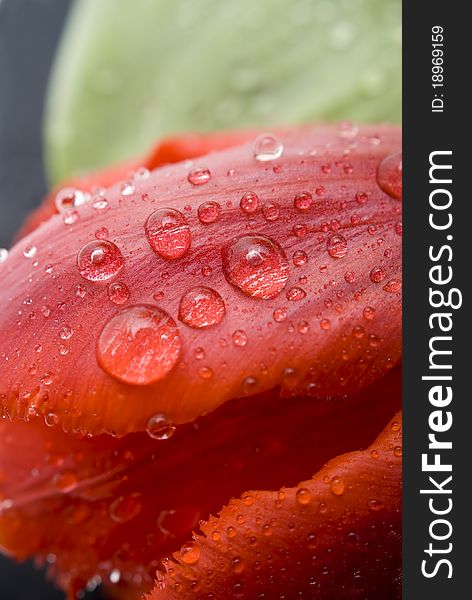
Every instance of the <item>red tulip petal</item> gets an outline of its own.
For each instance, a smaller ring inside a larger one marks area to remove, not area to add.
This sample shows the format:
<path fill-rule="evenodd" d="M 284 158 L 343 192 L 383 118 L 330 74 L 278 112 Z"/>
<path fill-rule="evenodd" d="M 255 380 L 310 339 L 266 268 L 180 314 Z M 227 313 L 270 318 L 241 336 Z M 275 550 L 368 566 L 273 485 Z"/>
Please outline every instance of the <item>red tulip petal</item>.
<path fill-rule="evenodd" d="M 152 439 L 143 432 L 116 439 L 104 435 L 91 438 L 62 433 L 58 427 L 47 427 L 38 421 L 27 423 L 3 421 L 0 426 L 0 546 L 20 560 L 34 555 L 50 564 L 50 570 L 63 587 L 76 591 L 97 574 L 106 582 L 119 582 L 137 591 L 149 590 L 160 559 L 189 539 L 199 520 L 215 513 L 233 497 L 238 497 L 247 489 L 277 489 L 283 485 L 292 486 L 317 470 L 329 459 L 342 453 L 368 446 L 385 422 L 400 406 L 401 372 L 397 369 L 363 391 L 349 397 L 325 399 L 314 397 L 284 399 L 271 394 L 228 402 L 208 415 L 181 427 L 167 441 Z M 274 517 L 278 518 L 277 506 L 269 505 Z"/>
<path fill-rule="evenodd" d="M 166 138 L 158 142 L 145 157 L 105 168 L 64 182 L 54 188 L 41 205 L 33 214 L 29 216 L 18 235 L 18 239 L 25 236 L 58 212 L 55 201 L 58 193 L 65 188 L 76 189 L 86 192 L 92 192 L 98 188 L 107 188 L 129 176 L 142 167 L 152 170 L 161 166 L 201 156 L 211 152 L 233 147 L 250 140 L 255 136 L 255 132 L 245 131 L 230 131 L 213 133 L 187 134 Z"/>
<path fill-rule="evenodd" d="M 158 582 L 149 600 L 236 598 L 240 600 L 314 598 L 321 600 L 397 599 L 401 598 L 401 457 L 400 415 L 398 415 L 367 450 L 344 455 L 332 460 L 311 479 L 291 488 L 283 488 L 278 492 L 249 492 L 240 500 L 234 500 L 215 518 L 202 525 L 203 535 L 195 535 L 193 541 L 186 544 L 166 564 L 166 574 L 158 574 Z"/>
<path fill-rule="evenodd" d="M 385 287 L 388 282 L 401 281 L 400 203 L 381 190 L 375 177 L 380 160 L 400 147 L 400 131 L 394 127 L 363 127 L 355 140 L 345 140 L 334 127 L 308 128 L 281 136 L 284 148 L 281 158 L 264 162 L 255 159 L 253 143 L 203 157 L 191 168 L 185 162 L 159 169 L 130 188 L 112 187 L 104 197 L 78 207 L 76 222 L 67 225 L 56 215 L 15 246 L 1 268 L 2 337 L 0 341 L 0 396 L 5 415 L 27 419 L 34 415 L 53 415 L 67 430 L 123 433 L 146 429 L 149 419 L 158 413 L 179 424 L 191 420 L 232 398 L 260 393 L 280 385 L 285 396 L 314 390 L 323 395 L 354 390 L 383 375 L 400 359 L 401 312 L 399 286 Z M 222 321 L 204 328 L 192 328 L 178 320 L 181 297 L 202 286 L 217 292 L 226 306 Z M 199 222 L 198 207 L 217 202 L 222 209 L 215 222 Z M 258 195 L 248 211 L 242 199 L 248 191 Z M 158 358 L 166 368 L 140 370 Z"/>

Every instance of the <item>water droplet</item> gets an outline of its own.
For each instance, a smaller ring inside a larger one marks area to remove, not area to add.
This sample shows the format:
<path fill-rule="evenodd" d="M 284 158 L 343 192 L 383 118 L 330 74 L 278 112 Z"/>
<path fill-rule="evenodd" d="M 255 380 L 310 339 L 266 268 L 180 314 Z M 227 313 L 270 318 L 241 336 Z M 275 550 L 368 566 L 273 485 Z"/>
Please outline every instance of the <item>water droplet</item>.
<path fill-rule="evenodd" d="M 106 280 L 114 276 L 120 271 L 124 264 L 124 259 L 118 247 L 113 243 L 107 240 L 95 240 L 88 243 L 82 247 L 77 256 L 77 264 L 81 275 L 86 279 L 92 281 L 101 281 Z"/>
<path fill-rule="evenodd" d="M 120 187 L 120 191 L 123 196 L 128 196 L 134 193 L 135 189 L 133 183 L 129 181 L 126 181 L 122 183 Z"/>
<path fill-rule="evenodd" d="M 212 378 L 213 376 L 213 371 L 210 367 L 206 366 L 203 366 L 198 369 L 198 373 L 201 378 L 207 380 Z"/>
<path fill-rule="evenodd" d="M 283 250 L 276 242 L 265 236 L 254 234 L 240 237 L 222 249 L 223 267 L 224 274 L 228 282 L 242 290 L 247 296 L 266 299 L 275 298 L 285 286 L 289 273 L 288 261 Z"/>
<path fill-rule="evenodd" d="M 121 496 L 115 499 L 109 506 L 109 516 L 114 522 L 121 523 L 127 522 L 138 516 L 142 509 L 142 505 L 138 495 L 134 494 L 125 496 Z"/>
<path fill-rule="evenodd" d="M 398 235 L 402 235 L 402 222 L 397 222 L 395 225 L 395 231 Z"/>
<path fill-rule="evenodd" d="M 273 319 L 277 322 L 283 322 L 287 317 L 287 312 L 286 308 L 279 308 L 274 310 L 273 315 Z"/>
<path fill-rule="evenodd" d="M 98 197 L 94 198 L 93 203 L 92 205 L 95 210 L 97 210 L 101 211 L 107 209 L 109 206 L 108 200 L 106 198 L 102 197 Z"/>
<path fill-rule="evenodd" d="M 108 297 L 113 303 L 117 305 L 121 305 L 125 303 L 129 299 L 130 293 L 128 288 L 125 283 L 120 282 L 116 282 L 109 285 L 108 290 Z"/>
<path fill-rule="evenodd" d="M 139 168 L 138 168 L 133 175 L 133 179 L 136 181 L 142 181 L 148 179 L 150 176 L 150 170 L 143 166 Z"/>
<path fill-rule="evenodd" d="M 242 211 L 248 214 L 254 214 L 259 210 L 260 206 L 260 202 L 258 196 L 253 192 L 246 192 L 242 197 L 240 201 L 240 207 Z"/>
<path fill-rule="evenodd" d="M 225 314 L 225 305 L 221 296 L 214 290 L 210 288 L 199 286 L 190 290 L 181 297 L 179 307 L 179 319 L 184 323 L 190 327 L 197 328 L 203 328 L 220 323 Z"/>
<path fill-rule="evenodd" d="M 370 274 L 370 278 L 373 283 L 380 283 L 385 278 L 386 274 L 383 268 L 381 267 L 375 267 L 371 270 Z"/>
<path fill-rule="evenodd" d="M 345 488 L 345 487 L 344 483 L 340 477 L 335 476 L 331 480 L 330 484 L 330 488 L 333 494 L 337 496 L 340 496 L 344 494 Z"/>
<path fill-rule="evenodd" d="M 148 421 L 146 430 L 149 436 L 154 439 L 159 440 L 166 440 L 170 438 L 174 433 L 176 429 L 175 425 L 163 414 L 156 414 L 151 417 Z"/>
<path fill-rule="evenodd" d="M 254 145 L 254 157 L 257 161 L 264 162 L 274 160 L 280 157 L 283 152 L 283 146 L 281 142 L 271 134 L 263 134 L 256 138 Z"/>
<path fill-rule="evenodd" d="M 340 138 L 347 139 L 352 139 L 356 137 L 360 129 L 350 121 L 344 121 L 339 124 L 338 130 Z"/>
<path fill-rule="evenodd" d="M 399 292 L 402 288 L 402 281 L 397 279 L 393 279 L 383 286 L 383 290 L 389 293 L 395 293 Z"/>
<path fill-rule="evenodd" d="M 193 186 L 197 186 L 205 184 L 210 180 L 211 176 L 210 170 L 206 168 L 195 168 L 188 173 L 187 179 Z"/>
<path fill-rule="evenodd" d="M 357 192 L 355 196 L 355 199 L 357 203 L 361 205 L 365 204 L 368 200 L 368 195 L 364 192 Z"/>
<path fill-rule="evenodd" d="M 312 495 L 310 491 L 306 488 L 301 488 L 297 490 L 296 495 L 296 499 L 297 503 L 303 506 L 309 505 L 312 500 Z"/>
<path fill-rule="evenodd" d="M 56 413 L 52 412 L 48 412 L 44 419 L 45 423 L 48 427 L 52 427 L 58 425 L 59 421 L 59 417 Z"/>
<path fill-rule="evenodd" d="M 308 261 L 308 255 L 303 251 L 299 250 L 294 253 L 293 258 L 293 262 L 295 266 L 301 266 L 305 265 Z"/>
<path fill-rule="evenodd" d="M 73 331 L 71 327 L 67 326 L 64 326 L 59 333 L 59 337 L 64 340 L 67 340 L 71 338 L 73 334 Z"/>
<path fill-rule="evenodd" d="M 26 258 L 33 258 L 36 256 L 37 252 L 37 247 L 33 245 L 29 245 L 25 247 L 23 253 Z"/>
<path fill-rule="evenodd" d="M 266 221 L 272 222 L 278 219 L 280 215 L 280 207 L 276 202 L 271 202 L 266 204 L 262 208 L 262 214 Z"/>
<path fill-rule="evenodd" d="M 367 504 L 368 504 L 368 507 L 371 511 L 376 512 L 380 511 L 384 506 L 384 505 L 380 500 L 374 499 L 370 499 Z"/>
<path fill-rule="evenodd" d="M 147 385 L 155 382 L 165 377 L 176 364 L 181 348 L 181 341 L 177 326 L 173 319 L 164 311 L 156 307 L 145 305 L 136 305 L 123 310 L 110 319 L 104 327 L 99 337 L 96 350 L 98 363 L 105 372 L 117 379 L 126 383 L 137 385 Z"/>
<path fill-rule="evenodd" d="M 233 343 L 238 347 L 244 347 L 247 343 L 248 340 L 246 332 L 242 330 L 235 330 L 232 335 Z"/>
<path fill-rule="evenodd" d="M 347 240 L 341 235 L 337 234 L 329 237 L 327 241 L 327 249 L 329 256 L 335 259 L 340 259 L 344 257 L 347 253 Z"/>
<path fill-rule="evenodd" d="M 0 248 L 0 264 L 4 262 L 8 257 L 9 253 L 7 249 L 3 248 Z"/>
<path fill-rule="evenodd" d="M 62 213 L 70 210 L 84 204 L 90 200 L 90 194 L 84 192 L 80 190 L 73 188 L 68 187 L 62 189 L 57 192 L 55 199 L 55 205 L 58 212 Z"/>
<path fill-rule="evenodd" d="M 210 201 L 201 204 L 198 208 L 198 217 L 201 223 L 204 224 L 214 223 L 218 218 L 221 212 L 221 207 L 219 203 Z"/>
<path fill-rule="evenodd" d="M 377 181 L 380 188 L 389 195 L 394 198 L 400 200 L 402 199 L 402 152 L 398 151 L 385 157 L 380 163 L 377 170 Z"/>
<path fill-rule="evenodd" d="M 191 235 L 189 225 L 183 214 L 176 210 L 171 208 L 160 208 L 151 214 L 148 218 L 145 224 L 145 232 L 151 248 L 164 259 L 173 260 L 183 257 L 189 251 L 191 240 Z"/>
<path fill-rule="evenodd" d="M 194 542 L 188 542 L 181 547 L 180 552 L 180 558 L 183 563 L 187 565 L 193 565 L 197 563 L 200 557 L 200 549 L 198 545 Z"/>
<path fill-rule="evenodd" d="M 286 294 L 287 300 L 295 302 L 300 301 L 306 297 L 306 292 L 301 288 L 296 286 L 289 289 Z"/>
<path fill-rule="evenodd" d="M 356 279 L 355 273 L 352 271 L 348 271 L 344 274 L 344 278 L 347 283 L 355 283 Z"/>
<path fill-rule="evenodd" d="M 306 211 L 311 207 L 313 200 L 312 194 L 308 192 L 303 192 L 296 195 L 294 199 L 294 207 L 301 211 Z"/>
<path fill-rule="evenodd" d="M 331 326 L 331 324 L 330 320 L 325 318 L 326 319 L 321 319 L 320 324 L 321 329 L 325 330 L 329 330 Z"/>

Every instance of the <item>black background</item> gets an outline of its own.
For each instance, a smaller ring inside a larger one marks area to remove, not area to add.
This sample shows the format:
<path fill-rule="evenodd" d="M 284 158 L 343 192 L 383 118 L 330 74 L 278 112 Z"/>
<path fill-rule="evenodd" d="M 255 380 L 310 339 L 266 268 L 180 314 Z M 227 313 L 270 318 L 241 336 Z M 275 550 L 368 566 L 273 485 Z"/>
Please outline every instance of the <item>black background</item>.
<path fill-rule="evenodd" d="M 437 0 L 427 2 L 403 2 L 404 47 L 403 52 L 403 203 L 404 223 L 403 254 L 404 302 L 403 325 L 403 381 L 404 435 L 403 470 L 404 492 L 403 500 L 404 600 L 448 600 L 471 597 L 470 588 L 471 487 L 470 412 L 471 397 L 470 384 L 466 376 L 471 370 L 469 289 L 471 276 L 470 224 L 471 124 L 470 79 L 470 27 L 468 18 L 459 10 L 462 4 Z M 428 393 L 431 383 L 421 381 L 429 362 L 428 342 L 433 333 L 428 324 L 429 313 L 434 312 L 429 306 L 429 246 L 439 247 L 446 242 L 446 234 L 453 234 L 453 280 L 450 285 L 462 289 L 464 302 L 461 309 L 453 311 L 453 400 L 450 408 L 453 413 L 453 427 L 443 438 L 454 442 L 450 456 L 443 453 L 443 462 L 452 457 L 453 471 L 453 512 L 447 516 L 453 525 L 452 539 L 434 545 L 446 546 L 448 541 L 453 542 L 452 561 L 454 570 L 452 579 L 446 579 L 447 569 L 441 568 L 437 577 L 426 579 L 421 574 L 421 560 L 428 558 L 423 552 L 431 542 L 428 531 L 429 524 L 435 517 L 428 510 L 428 496 L 419 495 L 421 489 L 431 489 L 427 475 L 421 472 L 421 454 L 428 451 L 428 416 L 433 408 L 428 401 Z M 439 150 L 452 150 L 453 229 L 439 233 L 429 227 L 429 195 L 433 188 L 429 183 L 429 153 Z M 430 107 L 433 94 L 431 75 L 432 61 L 431 30 L 436 24 L 444 27 L 444 84 L 445 112 L 433 114 Z"/>

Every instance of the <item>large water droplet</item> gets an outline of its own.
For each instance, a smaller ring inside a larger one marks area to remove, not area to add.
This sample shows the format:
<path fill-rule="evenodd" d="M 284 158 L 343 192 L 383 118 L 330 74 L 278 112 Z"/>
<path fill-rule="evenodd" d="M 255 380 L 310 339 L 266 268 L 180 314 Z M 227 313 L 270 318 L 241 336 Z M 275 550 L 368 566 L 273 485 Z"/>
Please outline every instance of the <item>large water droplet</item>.
<path fill-rule="evenodd" d="M 284 251 L 277 243 L 268 237 L 255 234 L 240 237 L 222 249 L 223 271 L 227 281 L 240 289 L 249 296 L 259 298 L 268 299 L 276 297 L 285 286 L 289 275 L 289 265 Z"/>
<path fill-rule="evenodd" d="M 151 214 L 148 218 L 145 224 L 145 232 L 151 248 L 164 259 L 171 260 L 177 259 L 182 257 L 189 251 L 191 240 L 190 228 L 187 221 L 182 213 L 172 208 L 160 208 Z"/>
<path fill-rule="evenodd" d="M 77 256 L 77 264 L 81 275 L 86 279 L 92 281 L 101 281 L 106 280 L 114 276 L 120 271 L 124 264 L 124 259 L 118 247 L 113 243 L 107 240 L 95 240 L 88 243 L 82 247 Z"/>
<path fill-rule="evenodd" d="M 385 157 L 380 163 L 377 170 L 377 181 L 380 188 L 392 197 L 399 200 L 402 200 L 402 152 L 398 151 Z"/>
<path fill-rule="evenodd" d="M 254 145 L 254 158 L 259 161 L 264 162 L 274 160 L 280 157 L 283 152 L 283 146 L 281 142 L 271 134 L 263 134 L 256 138 Z"/>
<path fill-rule="evenodd" d="M 99 337 L 96 350 L 98 363 L 105 372 L 123 382 L 136 385 L 147 385 L 155 382 L 163 378 L 169 373 L 176 363 L 181 349 L 181 342 L 178 328 L 174 320 L 164 311 L 160 308 L 148 305 L 136 305 L 123 310 L 110 319 L 104 327 Z"/>
<path fill-rule="evenodd" d="M 179 319 L 188 326 L 195 328 L 203 328 L 220 323 L 225 314 L 225 305 L 223 300 L 219 294 L 214 290 L 210 288 L 200 286 L 190 290 L 181 297 L 179 308 Z"/>
<path fill-rule="evenodd" d="M 342 258 L 346 255 L 347 251 L 347 240 L 341 235 L 337 234 L 330 237 L 327 242 L 327 250 L 329 255 L 333 258 L 338 259 Z"/>

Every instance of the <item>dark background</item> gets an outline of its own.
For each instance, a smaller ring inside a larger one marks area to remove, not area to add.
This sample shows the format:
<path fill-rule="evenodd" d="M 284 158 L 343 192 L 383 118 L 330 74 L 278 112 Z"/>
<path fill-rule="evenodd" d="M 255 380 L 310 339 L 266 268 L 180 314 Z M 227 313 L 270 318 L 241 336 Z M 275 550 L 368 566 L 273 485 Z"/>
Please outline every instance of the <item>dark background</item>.
<path fill-rule="evenodd" d="M 46 190 L 42 156 L 41 126 L 45 91 L 51 64 L 63 24 L 70 4 L 70 0 L 0 0 L 0 247 L 9 247 L 13 236 L 28 212 L 40 201 Z M 44 573 L 34 569 L 30 563 L 19 565 L 12 562 L 0 554 L 0 600 L 62 600 L 65 596 L 45 580 Z"/>

